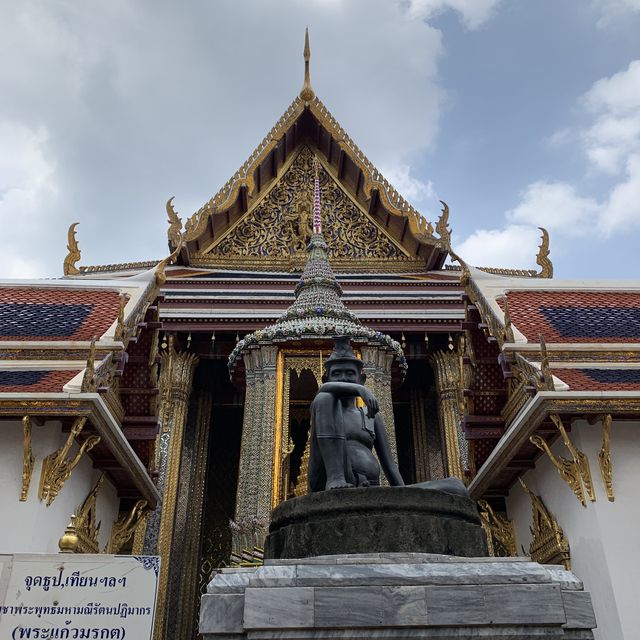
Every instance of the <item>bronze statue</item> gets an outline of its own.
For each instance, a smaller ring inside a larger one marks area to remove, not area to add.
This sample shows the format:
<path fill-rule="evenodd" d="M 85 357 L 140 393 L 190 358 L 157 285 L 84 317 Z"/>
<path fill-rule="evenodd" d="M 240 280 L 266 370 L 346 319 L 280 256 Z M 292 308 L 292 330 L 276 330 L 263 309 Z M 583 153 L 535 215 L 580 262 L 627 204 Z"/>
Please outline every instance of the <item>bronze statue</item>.
<path fill-rule="evenodd" d="M 337 337 L 335 343 L 334 350 L 325 364 L 324 381 L 311 405 L 311 436 L 308 479 L 310 492 L 351 487 L 376 486 L 380 484 L 380 465 L 391 486 L 405 486 L 391 453 L 383 420 L 378 411 L 378 403 L 372 392 L 364 386 L 365 378 L 362 372 L 363 364 L 354 354 L 348 337 Z M 357 407 L 356 400 L 359 396 L 364 402 L 365 408 Z M 374 448 L 380 464 L 372 452 Z"/>

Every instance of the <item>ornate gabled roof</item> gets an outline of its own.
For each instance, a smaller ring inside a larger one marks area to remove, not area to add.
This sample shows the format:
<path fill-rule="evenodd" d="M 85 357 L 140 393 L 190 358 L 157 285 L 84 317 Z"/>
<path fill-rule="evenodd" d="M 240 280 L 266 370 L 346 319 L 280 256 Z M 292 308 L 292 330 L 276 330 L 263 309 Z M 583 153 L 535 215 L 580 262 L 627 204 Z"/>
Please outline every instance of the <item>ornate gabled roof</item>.
<path fill-rule="evenodd" d="M 292 156 L 304 145 L 308 145 L 321 158 L 326 169 L 363 211 L 403 248 L 406 255 L 414 259 L 422 269 L 440 269 L 447 255 L 447 248 L 442 236 L 434 236 L 434 227 L 400 195 L 367 158 L 311 89 L 308 72 L 309 51 L 307 38 L 305 45 L 305 82 L 302 90 L 275 125 L 242 166 L 218 192 L 185 222 L 184 228 L 170 201 L 166 205 L 170 224 L 168 236 L 171 249 L 183 244 L 181 263 L 196 266 L 206 266 L 208 252 L 229 229 L 258 204 L 274 182 L 280 180 Z"/>

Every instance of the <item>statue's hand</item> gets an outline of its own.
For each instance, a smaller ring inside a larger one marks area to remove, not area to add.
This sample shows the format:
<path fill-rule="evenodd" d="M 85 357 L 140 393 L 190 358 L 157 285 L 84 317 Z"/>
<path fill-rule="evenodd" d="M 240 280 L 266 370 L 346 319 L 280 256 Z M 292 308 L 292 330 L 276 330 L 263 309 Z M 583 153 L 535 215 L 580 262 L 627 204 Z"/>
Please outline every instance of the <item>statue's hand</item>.
<path fill-rule="evenodd" d="M 363 386 L 360 394 L 367 408 L 367 417 L 372 419 L 379 410 L 379 406 L 377 400 L 371 391 L 367 388 Z"/>

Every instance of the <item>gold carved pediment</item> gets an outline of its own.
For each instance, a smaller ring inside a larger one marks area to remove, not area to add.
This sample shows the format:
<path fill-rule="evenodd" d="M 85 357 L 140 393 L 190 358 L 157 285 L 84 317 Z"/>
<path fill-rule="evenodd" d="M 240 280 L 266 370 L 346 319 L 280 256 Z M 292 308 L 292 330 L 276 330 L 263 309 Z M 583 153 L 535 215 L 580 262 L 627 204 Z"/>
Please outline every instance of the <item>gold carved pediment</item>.
<path fill-rule="evenodd" d="M 252 206 L 247 213 L 209 246 L 195 256 L 198 264 L 237 264 L 294 266 L 303 266 L 306 259 L 306 248 L 312 232 L 312 217 L 314 174 L 314 152 L 305 145 L 293 158 L 280 177 L 261 199 Z M 319 159 L 319 174 L 323 233 L 327 242 L 329 259 L 333 265 L 371 263 L 383 261 L 413 262 L 407 252 L 350 197 Z"/>

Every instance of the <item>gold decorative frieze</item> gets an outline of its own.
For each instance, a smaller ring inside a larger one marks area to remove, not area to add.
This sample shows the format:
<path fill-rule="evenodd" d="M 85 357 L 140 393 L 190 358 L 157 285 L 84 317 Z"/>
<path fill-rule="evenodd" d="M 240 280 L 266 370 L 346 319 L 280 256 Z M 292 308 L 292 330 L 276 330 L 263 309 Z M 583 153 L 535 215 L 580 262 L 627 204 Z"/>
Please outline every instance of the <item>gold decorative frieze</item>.
<path fill-rule="evenodd" d="M 513 522 L 495 512 L 491 506 L 484 500 L 479 500 L 478 504 L 480 508 L 479 514 L 481 519 L 481 524 L 485 532 L 487 539 L 489 555 L 497 557 L 517 556 L 517 550 L 515 528 Z"/>
<path fill-rule="evenodd" d="M 32 425 L 30 416 L 26 415 L 22 418 L 23 432 L 23 463 L 20 501 L 25 501 L 27 500 L 35 459 L 32 453 Z"/>
<path fill-rule="evenodd" d="M 39 500 L 45 500 L 47 507 L 51 505 L 68 479 L 84 453 L 89 451 L 100 442 L 100 437 L 96 435 L 89 436 L 79 448 L 75 456 L 68 458 L 69 452 L 76 438 L 82 430 L 86 422 L 86 417 L 80 417 L 75 420 L 70 433 L 65 443 L 62 447 L 45 458 L 42 467 L 39 491 Z"/>
<path fill-rule="evenodd" d="M 610 451 L 610 431 L 612 423 L 612 418 L 611 414 L 607 414 L 602 417 L 602 433 L 603 439 L 601 448 L 598 454 L 600 470 L 602 478 L 606 491 L 608 500 L 612 502 L 616 500 L 613 487 L 612 472 L 612 465 Z"/>
<path fill-rule="evenodd" d="M 518 479 L 525 492 L 529 495 L 532 507 L 533 523 L 530 530 L 533 537 L 529 547 L 529 553 L 532 560 L 544 564 L 563 564 L 566 570 L 571 570 L 570 547 L 562 529 L 553 515 L 545 506 L 540 497 L 533 493 L 526 485 L 521 478 Z"/>
<path fill-rule="evenodd" d="M 75 530 L 78 540 L 75 553 L 99 553 L 99 537 L 100 524 L 97 520 L 97 495 L 105 479 L 105 474 L 102 473 L 96 483 L 83 502 L 76 510 L 75 519 Z"/>
<path fill-rule="evenodd" d="M 315 157 L 311 150 L 304 146 L 280 179 L 257 206 L 230 228 L 213 246 L 198 253 L 197 257 L 233 259 L 259 258 L 264 260 L 275 259 L 288 259 L 297 256 L 304 257 L 311 229 L 314 172 L 313 161 Z M 327 240 L 329 260 L 389 259 L 402 260 L 410 259 L 405 251 L 346 194 L 325 168 L 321 167 L 319 173 L 320 186 L 322 194 L 323 231 Z"/>
<path fill-rule="evenodd" d="M 109 541 L 104 552 L 111 554 L 118 554 L 122 549 L 134 536 L 141 523 L 148 515 L 146 500 L 140 500 L 135 503 L 130 512 L 122 514 L 113 524 Z"/>

